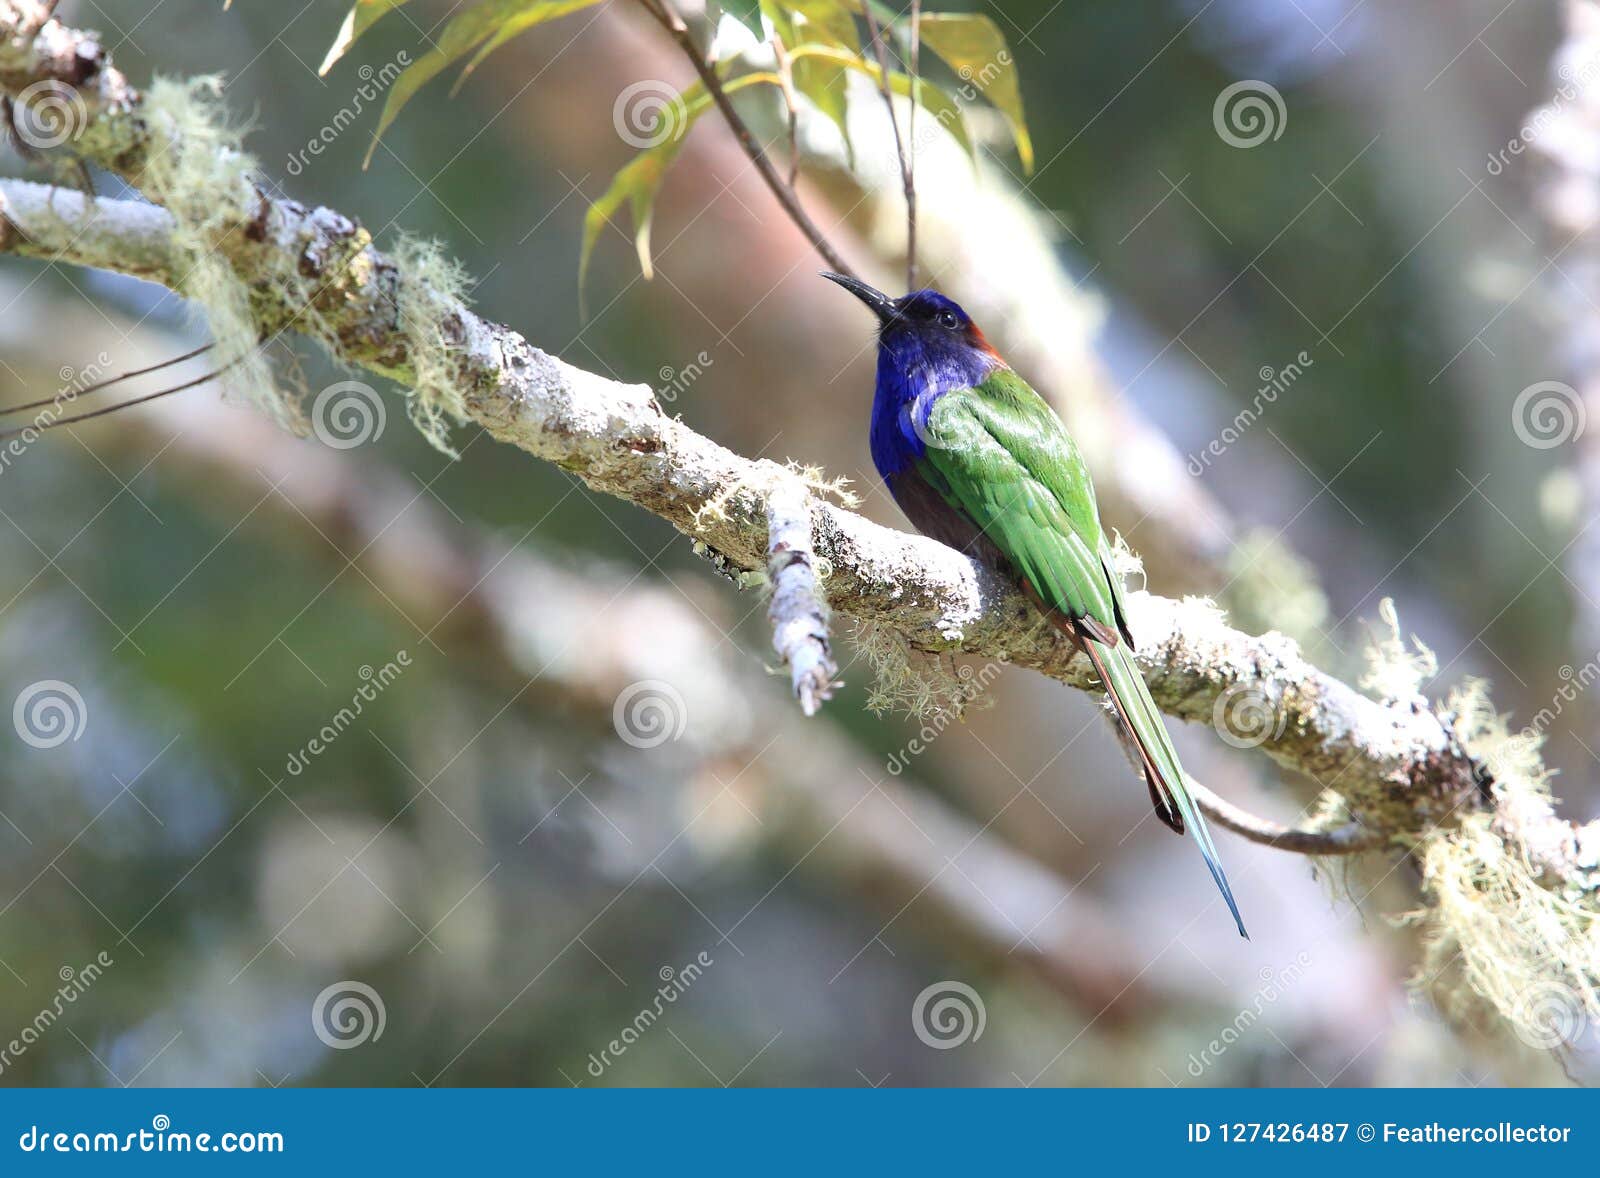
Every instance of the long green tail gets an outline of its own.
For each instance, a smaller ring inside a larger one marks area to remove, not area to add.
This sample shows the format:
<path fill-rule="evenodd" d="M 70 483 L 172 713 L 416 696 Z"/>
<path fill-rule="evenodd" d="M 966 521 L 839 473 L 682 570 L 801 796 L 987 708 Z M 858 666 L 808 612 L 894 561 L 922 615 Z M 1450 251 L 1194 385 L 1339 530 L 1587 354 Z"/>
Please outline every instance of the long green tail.
<path fill-rule="evenodd" d="M 1184 829 L 1192 833 L 1211 873 L 1236 922 L 1240 935 L 1249 938 L 1206 824 L 1190 796 L 1174 745 L 1126 641 L 1109 647 L 1088 637 L 1082 643 L 1102 680 L 1126 730 L 1138 751 L 1154 797 L 1161 794 L 1175 809 Z"/>

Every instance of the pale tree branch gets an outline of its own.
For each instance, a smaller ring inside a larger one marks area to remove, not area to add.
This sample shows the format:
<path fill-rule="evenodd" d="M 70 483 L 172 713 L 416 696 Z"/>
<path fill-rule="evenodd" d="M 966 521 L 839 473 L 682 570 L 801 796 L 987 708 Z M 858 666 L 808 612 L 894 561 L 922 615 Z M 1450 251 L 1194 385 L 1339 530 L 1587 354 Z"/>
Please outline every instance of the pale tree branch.
<path fill-rule="evenodd" d="M 446 363 L 464 415 L 495 437 L 575 474 L 589 487 L 635 503 L 699 542 L 728 571 L 751 574 L 767 564 L 774 493 L 797 478 L 788 468 L 742 458 L 666 414 L 646 387 L 609 381 L 541 351 L 515 332 L 475 314 L 445 290 L 422 291 L 437 307 L 445 355 L 419 355 L 399 311 L 427 281 L 375 248 L 361 226 L 338 213 L 271 197 L 247 173 L 226 173 L 233 188 L 216 194 L 209 247 L 250 290 L 250 307 L 261 337 L 316 321 L 316 334 L 344 361 L 411 385 L 421 366 Z M 1351 823 L 1403 846 L 1492 806 L 1486 767 L 1465 750 L 1451 720 L 1421 700 L 1376 701 L 1313 666 L 1281 635 L 1250 636 L 1228 627 L 1209 606 L 1134 593 L 1129 606 L 1140 663 L 1159 706 L 1176 717 L 1211 722 L 1241 692 L 1254 694 L 1271 717 L 1258 747 L 1274 760 L 1338 791 Z M 813 496 L 810 540 L 831 610 L 902 632 L 910 646 L 928 652 L 963 651 L 1032 668 L 1082 690 L 1096 687 L 1091 668 L 1005 580 L 941 544 L 892 531 Z M 0 91 L 13 95 L 42 78 L 70 79 L 87 119 L 73 146 L 80 155 L 138 185 L 156 143 L 135 92 L 91 37 L 48 19 L 37 0 L 0 0 Z M 137 202 L 94 198 L 18 181 L 0 182 L 1 211 L 13 226 L 0 244 L 13 252 L 139 275 L 182 289 L 185 276 L 173 214 Z M 1551 886 L 1594 894 L 1600 823 L 1578 830 L 1537 797 L 1496 812 L 1496 832 Z"/>
<path fill-rule="evenodd" d="M 744 460 L 665 414 L 647 387 L 620 384 L 549 357 L 515 333 L 457 305 L 447 321 L 467 414 L 494 436 L 575 473 L 590 487 L 635 502 L 706 546 L 726 569 L 752 573 L 766 567 L 772 494 L 797 476 L 774 462 Z M 1259 747 L 1280 763 L 1319 779 L 1336 778 L 1355 815 L 1382 831 L 1418 831 L 1476 803 L 1480 771 L 1436 711 L 1378 703 L 1306 662 L 1295 643 L 1276 634 L 1253 637 L 1228 628 L 1209 607 L 1135 592 L 1129 601 L 1141 662 L 1158 703 L 1173 716 L 1210 722 L 1224 693 L 1256 692 L 1279 718 Z M 832 610 L 900 630 L 914 648 L 931 652 L 963 651 L 1031 668 L 1084 690 L 1096 687 L 1089 662 L 1041 621 L 1027 600 L 994 572 L 935 542 L 882 527 L 813 497 L 813 550 L 829 567 L 823 587 Z M 369 244 L 361 227 L 336 212 L 266 199 L 257 226 L 245 226 L 218 244 L 244 278 L 279 271 L 275 252 L 294 242 L 300 272 L 315 276 L 323 323 L 340 342 L 342 358 L 404 383 L 413 375 L 408 339 L 397 324 L 392 291 L 403 280 L 393 261 Z M 6 215 L 24 231 L 7 244 L 15 252 L 112 270 L 122 269 L 118 241 L 124 224 L 136 245 L 139 274 L 178 283 L 177 265 L 154 256 L 151 220 L 170 216 L 151 206 L 14 181 L 0 182 Z M 272 304 L 270 281 L 257 296 L 264 332 L 296 319 L 300 308 Z M 331 272 L 319 260 L 354 259 Z"/>

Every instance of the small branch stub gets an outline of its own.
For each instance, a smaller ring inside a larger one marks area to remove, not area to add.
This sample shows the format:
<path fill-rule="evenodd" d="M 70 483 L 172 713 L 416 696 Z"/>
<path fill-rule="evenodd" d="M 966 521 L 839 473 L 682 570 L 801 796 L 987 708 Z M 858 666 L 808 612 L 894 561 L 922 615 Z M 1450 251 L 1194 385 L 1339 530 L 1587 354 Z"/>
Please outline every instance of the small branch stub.
<path fill-rule="evenodd" d="M 819 590 L 812 540 L 812 498 L 806 487 L 787 481 L 774 490 L 768 500 L 768 534 L 767 565 L 772 594 L 767 616 L 773 627 L 773 646 L 790 670 L 792 689 L 806 716 L 814 715 L 832 695 L 837 666 L 832 656 L 828 630 L 828 607 Z"/>

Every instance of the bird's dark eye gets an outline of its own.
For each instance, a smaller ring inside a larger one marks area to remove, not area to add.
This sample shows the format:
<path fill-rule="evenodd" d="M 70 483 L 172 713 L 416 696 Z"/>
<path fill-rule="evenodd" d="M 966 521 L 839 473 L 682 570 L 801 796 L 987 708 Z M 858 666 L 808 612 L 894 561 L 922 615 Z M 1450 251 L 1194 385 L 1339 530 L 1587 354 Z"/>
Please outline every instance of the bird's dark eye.
<path fill-rule="evenodd" d="M 952 311 L 946 310 L 940 313 L 938 317 L 938 321 L 940 325 L 948 329 L 953 329 L 957 327 L 958 323 L 956 316 Z"/>

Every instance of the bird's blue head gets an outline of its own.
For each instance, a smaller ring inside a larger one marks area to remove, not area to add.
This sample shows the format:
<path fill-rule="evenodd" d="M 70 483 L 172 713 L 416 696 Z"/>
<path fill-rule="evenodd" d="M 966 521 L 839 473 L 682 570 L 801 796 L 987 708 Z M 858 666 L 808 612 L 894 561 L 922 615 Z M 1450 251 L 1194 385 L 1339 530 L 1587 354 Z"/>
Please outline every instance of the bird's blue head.
<path fill-rule="evenodd" d="M 852 277 L 826 272 L 822 275 L 853 293 L 874 312 L 879 321 L 879 383 L 903 384 L 909 396 L 929 391 L 936 393 L 977 384 L 1003 362 L 970 317 L 956 302 L 930 289 L 916 290 L 896 299 Z"/>
<path fill-rule="evenodd" d="M 978 385 L 1005 363 L 963 309 L 952 300 L 930 289 L 916 290 L 896 299 L 852 277 L 826 272 L 822 275 L 844 287 L 869 307 L 879 319 L 877 381 L 872 418 L 871 443 L 875 464 L 884 477 L 890 480 L 924 452 L 923 430 L 935 401 L 945 393 Z"/>

